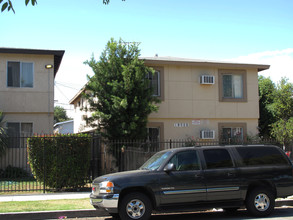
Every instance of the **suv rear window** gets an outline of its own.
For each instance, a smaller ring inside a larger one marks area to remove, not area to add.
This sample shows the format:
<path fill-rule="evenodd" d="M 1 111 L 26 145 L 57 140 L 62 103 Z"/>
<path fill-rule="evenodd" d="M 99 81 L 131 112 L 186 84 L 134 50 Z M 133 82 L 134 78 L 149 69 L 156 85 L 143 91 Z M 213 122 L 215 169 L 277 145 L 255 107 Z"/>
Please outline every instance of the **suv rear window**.
<path fill-rule="evenodd" d="M 288 164 L 288 163 L 287 159 L 283 156 L 279 150 L 273 147 L 267 147 L 269 146 L 265 147 L 236 147 L 236 149 L 242 159 L 242 161 L 243 165 L 247 166 L 264 165 Z"/>

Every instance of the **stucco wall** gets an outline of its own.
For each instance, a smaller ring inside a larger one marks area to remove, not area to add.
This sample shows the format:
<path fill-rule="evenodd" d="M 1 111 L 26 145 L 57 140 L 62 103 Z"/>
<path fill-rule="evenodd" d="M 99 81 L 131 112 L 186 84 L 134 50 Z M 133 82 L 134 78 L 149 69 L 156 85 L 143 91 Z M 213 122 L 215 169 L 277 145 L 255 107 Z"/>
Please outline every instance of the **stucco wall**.
<path fill-rule="evenodd" d="M 45 69 L 45 64 L 54 64 L 54 56 L 52 55 L 6 54 L 4 54 L 0 54 L 0 110 L 4 112 L 5 116 L 5 121 L 10 122 L 33 122 L 33 127 L 34 133 L 52 133 L 53 131 L 54 94 L 54 69 Z M 15 88 L 7 87 L 7 61 L 32 62 L 33 64 L 33 88 Z"/>
<path fill-rule="evenodd" d="M 199 137 L 200 130 L 206 129 L 215 130 L 217 139 L 219 134 L 218 127 L 218 123 L 239 123 L 237 122 L 245 123 L 247 127 L 247 135 L 253 136 L 257 134 L 258 119 L 259 115 L 258 96 L 258 73 L 257 69 L 245 69 L 246 73 L 247 97 L 247 102 L 223 102 L 219 101 L 219 83 L 218 68 L 170 65 L 164 65 L 164 100 L 159 105 L 160 107 L 158 113 L 152 113 L 149 117 L 150 122 L 164 122 L 164 139 L 184 138 L 189 136 Z M 200 75 L 211 75 L 215 76 L 215 84 L 211 85 L 200 85 Z M 174 127 L 174 123 L 187 123 L 188 127 Z M 192 125 L 193 122 L 198 125 Z"/>

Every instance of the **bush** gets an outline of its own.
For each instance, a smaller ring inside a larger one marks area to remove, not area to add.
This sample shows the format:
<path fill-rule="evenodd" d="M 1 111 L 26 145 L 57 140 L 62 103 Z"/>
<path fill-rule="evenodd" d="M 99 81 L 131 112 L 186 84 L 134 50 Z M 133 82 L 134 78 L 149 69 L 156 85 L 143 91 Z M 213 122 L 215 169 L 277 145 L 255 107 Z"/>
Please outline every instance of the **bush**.
<path fill-rule="evenodd" d="M 10 165 L 8 166 L 7 166 L 5 170 L 0 170 L 0 176 L 3 178 L 8 178 L 12 179 L 19 178 L 24 178 L 29 177 L 28 171 L 27 173 L 24 169 L 18 167 L 14 167 Z"/>
<path fill-rule="evenodd" d="M 90 153 L 91 139 L 89 135 L 85 134 L 79 134 L 77 135 L 60 135 L 39 137 L 33 137 L 28 139 L 28 160 L 34 176 L 38 181 L 45 181 L 45 185 L 53 188 L 60 189 L 66 187 L 71 187 L 76 188 L 84 185 L 88 178 L 88 174 L 90 163 Z"/>

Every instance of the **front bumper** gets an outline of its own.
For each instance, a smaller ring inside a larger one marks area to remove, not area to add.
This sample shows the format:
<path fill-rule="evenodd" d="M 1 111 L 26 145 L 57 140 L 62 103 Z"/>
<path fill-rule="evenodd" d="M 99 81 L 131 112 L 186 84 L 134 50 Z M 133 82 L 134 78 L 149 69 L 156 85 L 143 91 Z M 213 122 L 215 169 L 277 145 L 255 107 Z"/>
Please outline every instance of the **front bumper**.
<path fill-rule="evenodd" d="M 118 204 L 119 194 L 103 195 L 96 196 L 92 194 L 90 195 L 90 199 L 91 205 L 92 205 L 97 208 L 102 208 L 108 211 L 114 211 L 118 210 Z"/>

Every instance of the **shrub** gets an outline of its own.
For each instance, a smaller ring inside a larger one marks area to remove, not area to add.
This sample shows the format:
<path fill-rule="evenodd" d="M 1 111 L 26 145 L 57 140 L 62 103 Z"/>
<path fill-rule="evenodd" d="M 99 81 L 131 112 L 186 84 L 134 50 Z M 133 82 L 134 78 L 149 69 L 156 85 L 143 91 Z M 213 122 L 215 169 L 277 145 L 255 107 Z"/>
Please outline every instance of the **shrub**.
<path fill-rule="evenodd" d="M 18 167 L 14 167 L 10 165 L 8 166 L 7 166 L 5 170 L 1 170 L 0 168 L 0 177 L 3 178 L 15 179 L 18 178 L 24 178 L 29 177 L 29 176 L 28 172 L 23 169 Z"/>
<path fill-rule="evenodd" d="M 53 188 L 60 189 L 66 187 L 71 187 L 76 188 L 84 185 L 88 176 L 88 172 L 90 164 L 90 153 L 91 139 L 89 135 L 85 134 L 80 134 L 76 135 L 61 135 L 37 137 L 28 138 L 28 160 L 34 176 L 38 181 L 45 181 L 45 185 Z"/>

